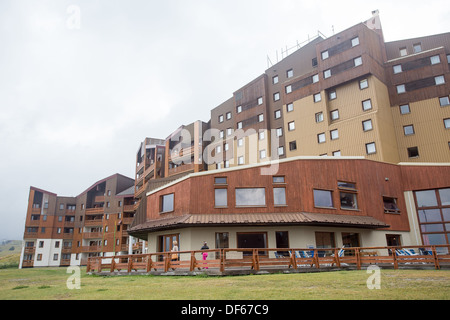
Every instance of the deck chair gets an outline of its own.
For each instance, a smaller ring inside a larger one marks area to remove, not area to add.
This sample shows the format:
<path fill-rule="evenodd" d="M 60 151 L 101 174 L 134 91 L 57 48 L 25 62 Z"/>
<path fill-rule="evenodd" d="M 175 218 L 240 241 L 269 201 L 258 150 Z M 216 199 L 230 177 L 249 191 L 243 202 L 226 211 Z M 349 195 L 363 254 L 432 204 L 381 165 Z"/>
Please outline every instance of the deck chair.
<path fill-rule="evenodd" d="M 281 254 L 275 251 L 274 253 L 276 258 L 279 259 L 283 258 L 285 257 Z"/>
<path fill-rule="evenodd" d="M 414 251 L 414 249 L 403 249 L 406 254 L 411 256 L 420 255 Z"/>
<path fill-rule="evenodd" d="M 409 255 L 402 249 L 395 249 L 395 253 L 396 251 L 397 256 L 404 256 Z"/>

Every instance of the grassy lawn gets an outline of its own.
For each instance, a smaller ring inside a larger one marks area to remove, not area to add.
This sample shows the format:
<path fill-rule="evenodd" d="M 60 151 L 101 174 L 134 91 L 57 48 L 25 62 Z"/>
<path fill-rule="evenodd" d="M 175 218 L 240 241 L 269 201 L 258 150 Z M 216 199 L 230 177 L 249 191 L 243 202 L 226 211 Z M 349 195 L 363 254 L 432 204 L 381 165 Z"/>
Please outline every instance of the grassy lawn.
<path fill-rule="evenodd" d="M 235 276 L 222 277 L 204 276 L 127 276 L 103 277 L 85 274 L 85 268 L 81 268 L 81 289 L 67 289 L 66 282 L 71 274 L 66 273 L 67 268 L 0 269 L 0 300 L 63 299 L 74 300 L 115 299 L 182 300 L 248 300 L 347 299 L 369 299 L 373 300 L 382 299 L 392 300 L 401 299 L 429 299 L 446 300 L 450 299 L 450 270 L 381 270 L 381 289 L 368 290 L 366 283 L 369 276 L 365 270 L 294 274 L 282 274 Z"/>

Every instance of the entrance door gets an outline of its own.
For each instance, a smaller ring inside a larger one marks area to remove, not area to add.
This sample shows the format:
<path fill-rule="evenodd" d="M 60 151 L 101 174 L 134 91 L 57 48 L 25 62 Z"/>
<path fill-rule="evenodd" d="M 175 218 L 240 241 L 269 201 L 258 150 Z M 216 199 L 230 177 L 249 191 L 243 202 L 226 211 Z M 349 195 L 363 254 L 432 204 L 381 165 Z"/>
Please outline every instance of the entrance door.
<path fill-rule="evenodd" d="M 342 233 L 342 237 L 343 245 L 346 247 L 360 247 L 359 236 L 359 234 L 357 233 Z"/>
<path fill-rule="evenodd" d="M 276 234 L 276 247 L 279 248 L 289 248 L 289 235 L 287 231 L 277 231 Z M 278 251 L 277 249 L 277 253 L 284 256 L 289 256 L 289 255 L 288 251 Z"/>
<path fill-rule="evenodd" d="M 240 248 L 267 248 L 267 233 L 263 232 L 264 233 L 258 233 L 254 232 L 256 233 L 237 233 L 237 247 Z M 245 256 L 251 256 L 253 252 L 249 251 L 246 251 L 242 253 Z M 267 251 L 259 251 L 258 254 L 261 255 L 267 255 Z"/>

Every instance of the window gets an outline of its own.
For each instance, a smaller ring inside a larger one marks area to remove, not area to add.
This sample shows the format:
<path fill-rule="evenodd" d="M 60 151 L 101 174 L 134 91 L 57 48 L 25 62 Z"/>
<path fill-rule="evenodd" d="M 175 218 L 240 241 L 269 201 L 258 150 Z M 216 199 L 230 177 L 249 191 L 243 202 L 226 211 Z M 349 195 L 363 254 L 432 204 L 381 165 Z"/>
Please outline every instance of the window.
<path fill-rule="evenodd" d="M 335 140 L 339 138 L 338 129 L 335 129 L 330 131 L 330 136 L 331 140 Z"/>
<path fill-rule="evenodd" d="M 278 91 L 277 93 L 274 93 L 273 96 L 273 101 L 278 101 L 280 99 L 280 95 Z"/>
<path fill-rule="evenodd" d="M 296 141 L 292 141 L 290 142 L 289 143 L 289 147 L 290 151 L 293 151 L 297 149 Z"/>
<path fill-rule="evenodd" d="M 358 57 L 354 59 L 354 66 L 356 67 L 362 65 L 362 57 Z"/>
<path fill-rule="evenodd" d="M 341 156 L 341 151 L 339 150 L 335 151 L 334 152 L 333 150 L 332 155 L 336 157 Z"/>
<path fill-rule="evenodd" d="M 331 71 L 329 68 L 327 71 L 326 69 L 323 73 L 325 79 L 329 78 L 330 76 L 331 78 Z"/>
<path fill-rule="evenodd" d="M 351 40 L 352 46 L 353 47 L 357 46 L 358 44 L 359 46 L 359 37 L 356 37 Z"/>
<path fill-rule="evenodd" d="M 277 84 L 279 82 L 279 78 L 278 75 L 276 75 L 272 77 L 272 82 L 273 84 Z"/>
<path fill-rule="evenodd" d="M 229 160 L 225 160 L 224 163 L 224 168 L 229 168 Z"/>
<path fill-rule="evenodd" d="M 357 193 L 356 184 L 354 183 L 348 182 L 338 181 L 338 187 L 340 190 L 340 203 L 341 209 L 358 209 L 357 200 Z"/>
<path fill-rule="evenodd" d="M 227 189 L 225 188 L 216 188 L 215 191 L 215 207 L 227 207 Z"/>
<path fill-rule="evenodd" d="M 321 134 L 320 132 L 317 136 L 317 142 L 320 143 L 324 143 L 326 141 L 325 138 L 325 134 L 323 131 Z"/>
<path fill-rule="evenodd" d="M 420 43 L 415 44 L 413 45 L 413 49 L 414 53 L 418 53 L 422 51 L 422 48 Z"/>
<path fill-rule="evenodd" d="M 259 134 L 259 140 L 264 140 L 265 138 L 265 131 L 260 131 Z"/>
<path fill-rule="evenodd" d="M 53 256 L 53 261 L 57 261 L 59 256 L 56 252 Z"/>
<path fill-rule="evenodd" d="M 241 139 L 238 139 L 238 144 L 237 142 L 238 146 L 239 147 L 243 146 L 243 138 L 239 138 Z"/>
<path fill-rule="evenodd" d="M 397 204 L 397 198 L 383 196 L 384 213 L 400 213 L 400 211 Z"/>
<path fill-rule="evenodd" d="M 293 75 L 293 69 L 289 69 L 289 71 L 288 69 L 286 73 L 287 77 L 288 78 L 289 78 L 293 77 L 294 73 Z"/>
<path fill-rule="evenodd" d="M 400 105 L 399 110 L 400 108 L 400 113 L 403 114 L 409 114 L 410 112 L 410 108 L 409 104 L 404 104 L 406 105 Z"/>
<path fill-rule="evenodd" d="M 444 118 L 444 126 L 447 130 L 448 129 L 450 128 L 450 118 L 446 118 L 445 120 Z"/>
<path fill-rule="evenodd" d="M 277 137 L 281 137 L 283 134 L 282 128 L 277 128 L 276 131 L 276 135 Z"/>
<path fill-rule="evenodd" d="M 367 100 L 362 101 L 362 105 L 363 111 L 371 110 L 372 108 L 371 100 L 369 99 Z"/>
<path fill-rule="evenodd" d="M 317 135 L 318 143 L 324 143 L 326 141 L 325 134 L 326 133 L 321 133 Z"/>
<path fill-rule="evenodd" d="M 366 154 L 368 155 L 376 153 L 376 151 L 375 142 L 370 142 L 372 143 L 368 143 L 364 146 L 366 146 Z"/>
<path fill-rule="evenodd" d="M 317 67 L 318 64 L 317 59 L 317 58 L 318 57 L 312 59 L 312 67 Z"/>
<path fill-rule="evenodd" d="M 403 126 L 404 135 L 406 136 L 409 135 L 413 135 L 415 133 L 414 130 L 414 126 L 412 125 L 406 125 L 408 126 Z"/>
<path fill-rule="evenodd" d="M 284 154 L 284 148 L 285 147 L 282 146 L 278 147 L 277 152 L 279 156 L 285 155 Z"/>
<path fill-rule="evenodd" d="M 161 213 L 170 212 L 174 210 L 174 194 L 172 193 L 173 194 L 163 195 L 161 196 L 160 201 L 160 211 Z"/>
<path fill-rule="evenodd" d="M 236 112 L 239 113 L 243 112 L 242 111 L 242 106 L 237 106 L 236 108 Z"/>
<path fill-rule="evenodd" d="M 322 207 L 333 208 L 332 191 L 315 189 L 313 191 L 314 199 L 314 203 L 315 207 Z"/>
<path fill-rule="evenodd" d="M 293 86 L 289 85 L 285 87 L 285 91 L 287 95 L 288 94 L 292 92 L 292 87 Z"/>
<path fill-rule="evenodd" d="M 294 108 L 293 103 L 289 103 L 290 104 L 287 104 L 286 108 L 288 113 L 289 112 L 290 112 L 294 110 Z"/>
<path fill-rule="evenodd" d="M 232 134 L 232 128 L 227 128 L 227 136 L 231 136 Z"/>
<path fill-rule="evenodd" d="M 216 153 L 221 153 L 221 145 L 217 145 L 219 146 L 216 146 Z"/>
<path fill-rule="evenodd" d="M 337 95 L 335 90 L 331 91 L 329 93 L 329 100 L 333 100 L 337 98 Z"/>
<path fill-rule="evenodd" d="M 432 65 L 440 63 L 440 59 L 439 55 L 434 56 L 430 57 L 430 61 Z"/>
<path fill-rule="evenodd" d="M 261 97 L 259 97 L 257 101 L 258 103 L 258 105 L 262 105 L 263 103 L 263 98 Z"/>
<path fill-rule="evenodd" d="M 59 209 L 62 210 L 64 209 L 64 204 L 60 204 Z"/>
<path fill-rule="evenodd" d="M 402 72 L 402 66 L 400 65 L 395 65 L 394 67 L 393 65 L 393 70 L 394 74 L 397 74 Z"/>
<path fill-rule="evenodd" d="M 319 112 L 315 114 L 315 119 L 316 123 L 319 123 L 323 121 L 324 120 L 323 116 L 323 112 Z"/>
<path fill-rule="evenodd" d="M 319 82 L 319 76 L 320 75 L 316 74 L 312 76 L 312 80 L 314 84 L 315 83 Z"/>
<path fill-rule="evenodd" d="M 315 95 L 314 93 L 314 102 L 320 102 L 321 100 L 321 95 L 320 93 L 316 93 Z"/>
<path fill-rule="evenodd" d="M 273 183 L 285 183 L 285 177 L 283 176 L 274 176 L 272 177 Z"/>
<path fill-rule="evenodd" d="M 335 109 L 337 110 L 332 110 L 330 113 L 330 117 L 332 121 L 339 119 L 339 110 Z"/>
<path fill-rule="evenodd" d="M 222 115 L 220 115 L 218 119 L 219 123 L 222 123 L 224 120 L 224 116 Z"/>
<path fill-rule="evenodd" d="M 446 97 L 441 97 L 439 98 L 439 102 L 441 107 L 450 105 L 450 103 L 449 96 L 444 96 Z"/>
<path fill-rule="evenodd" d="M 405 93 L 406 91 L 405 85 L 403 84 L 399 85 L 397 85 L 396 88 L 398 94 Z"/>
<path fill-rule="evenodd" d="M 366 120 L 362 122 L 363 127 L 363 131 L 369 131 L 373 129 L 372 120 L 370 119 L 368 120 Z"/>
<path fill-rule="evenodd" d="M 450 54 L 448 55 L 447 56 L 447 63 L 449 63 L 450 65 Z"/>
<path fill-rule="evenodd" d="M 242 129 L 243 125 L 242 121 L 241 121 L 237 123 L 237 129 Z M 222 136 L 223 138 L 223 133 Z"/>
<path fill-rule="evenodd" d="M 295 130 L 295 122 L 293 121 L 291 122 L 289 122 L 288 125 L 288 130 L 291 131 Z"/>
<path fill-rule="evenodd" d="M 411 148 L 407 148 L 408 157 L 410 158 L 414 158 L 419 157 L 418 147 L 409 147 Z"/>
<path fill-rule="evenodd" d="M 281 117 L 281 110 L 275 110 L 275 119 L 280 119 Z"/>
<path fill-rule="evenodd" d="M 239 158 L 238 156 L 238 165 L 243 165 L 244 163 L 244 156 L 240 156 Z"/>
<path fill-rule="evenodd" d="M 259 151 L 260 159 L 262 159 L 266 158 L 266 150 L 261 150 Z"/>
<path fill-rule="evenodd" d="M 264 120 L 264 115 L 263 114 L 259 114 L 258 117 L 258 122 L 263 122 Z"/>
<path fill-rule="evenodd" d="M 327 49 L 325 52 L 324 50 L 321 54 L 322 60 L 325 60 L 329 58 L 329 53 Z"/>
<path fill-rule="evenodd" d="M 361 90 L 367 88 L 368 88 L 368 80 L 366 79 L 362 79 L 364 80 L 360 80 L 359 85 L 359 86 Z"/>
<path fill-rule="evenodd" d="M 407 54 L 407 48 L 405 47 L 403 47 L 399 49 L 400 56 L 406 56 Z"/>
<path fill-rule="evenodd" d="M 266 204 L 265 193 L 265 188 L 237 188 L 235 189 L 236 201 L 236 206 L 265 206 Z"/>
<path fill-rule="evenodd" d="M 226 115 L 226 119 L 229 120 L 230 120 L 232 116 L 231 112 L 227 112 Z"/>
<path fill-rule="evenodd" d="M 286 189 L 283 187 L 275 187 L 273 188 L 274 200 L 274 205 L 277 206 L 285 206 L 286 204 Z"/>
<path fill-rule="evenodd" d="M 443 75 L 435 77 L 435 83 L 436 85 L 440 85 L 445 83 L 445 80 Z"/>

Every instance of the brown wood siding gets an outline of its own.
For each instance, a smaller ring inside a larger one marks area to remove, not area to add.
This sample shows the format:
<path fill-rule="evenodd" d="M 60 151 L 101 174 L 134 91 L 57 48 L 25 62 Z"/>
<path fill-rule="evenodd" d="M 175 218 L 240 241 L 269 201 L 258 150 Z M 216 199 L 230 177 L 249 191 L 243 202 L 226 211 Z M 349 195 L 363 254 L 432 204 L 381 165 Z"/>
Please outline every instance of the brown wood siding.
<path fill-rule="evenodd" d="M 440 167 L 406 167 L 368 160 L 350 159 L 321 159 L 319 160 L 297 160 L 281 163 L 277 175 L 285 176 L 285 184 L 272 184 L 272 176 L 260 175 L 261 167 L 256 167 L 197 176 L 189 178 L 148 196 L 147 216 L 148 220 L 167 218 L 189 214 L 233 213 L 237 214 L 256 213 L 278 213 L 301 212 L 323 213 L 349 215 L 369 216 L 384 222 L 390 226 L 389 230 L 409 231 L 409 224 L 403 195 L 404 191 L 420 188 L 430 188 L 448 186 L 450 175 L 450 170 L 448 166 Z M 235 189 L 241 187 L 265 187 L 266 205 L 261 207 L 235 207 Z M 355 183 L 357 192 L 358 210 L 348 210 L 340 208 L 338 181 L 343 181 Z M 228 188 L 227 199 L 228 207 L 214 208 L 214 177 L 227 177 L 227 184 L 216 187 Z M 332 191 L 334 208 L 317 208 L 314 204 L 313 189 L 323 189 Z M 175 201 L 174 212 L 159 214 L 159 207 L 160 195 L 174 193 Z M 401 214 L 384 214 L 382 196 L 396 197 Z M 273 186 L 286 187 L 286 206 L 274 206 L 273 193 Z M 437 175 L 441 171 L 441 177 L 436 183 L 430 178 L 423 178 Z M 417 170 L 418 178 L 413 178 Z"/>

